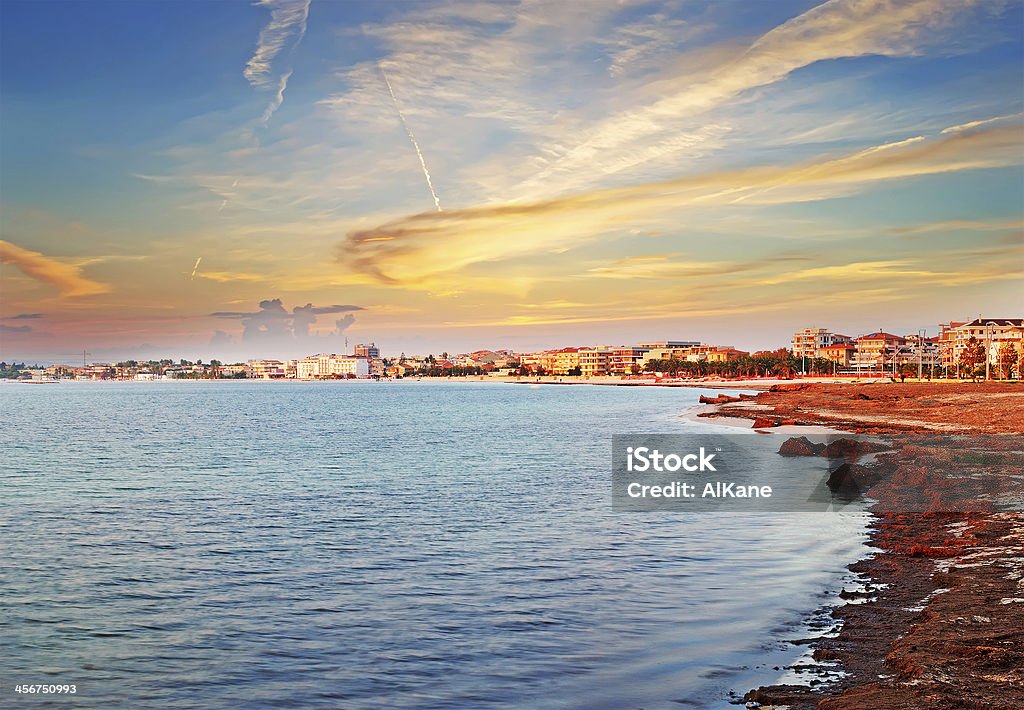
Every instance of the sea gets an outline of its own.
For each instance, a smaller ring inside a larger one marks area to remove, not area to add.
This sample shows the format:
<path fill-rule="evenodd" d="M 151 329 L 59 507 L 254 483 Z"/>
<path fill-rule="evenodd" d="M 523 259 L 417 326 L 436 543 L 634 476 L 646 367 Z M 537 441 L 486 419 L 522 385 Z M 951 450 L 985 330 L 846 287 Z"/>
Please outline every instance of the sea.
<path fill-rule="evenodd" d="M 614 512 L 611 503 L 610 445 L 615 434 L 692 432 L 708 426 L 685 416 L 703 390 L 688 388 L 532 385 L 479 382 L 272 382 L 268 381 L 66 382 L 50 385 L 0 383 L 0 702 L 58 707 L 205 708 L 729 708 L 749 689 L 793 676 L 812 617 L 852 583 L 846 566 L 866 554 L 866 513 L 794 513 Z M 18 684 L 75 684 L 75 695 L 14 695 Z M 777 458 L 778 437 L 757 437 L 766 462 Z"/>

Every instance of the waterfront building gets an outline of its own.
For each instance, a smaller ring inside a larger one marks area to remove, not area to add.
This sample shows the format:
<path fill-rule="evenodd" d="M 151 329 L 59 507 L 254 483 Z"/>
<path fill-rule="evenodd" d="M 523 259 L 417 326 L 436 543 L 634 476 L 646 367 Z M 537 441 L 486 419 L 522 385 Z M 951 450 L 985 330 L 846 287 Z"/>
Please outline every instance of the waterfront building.
<path fill-rule="evenodd" d="M 870 371 L 883 370 L 891 366 L 892 360 L 898 350 L 906 345 L 906 339 L 902 337 L 881 331 L 878 331 L 855 338 L 855 361 L 853 365 L 859 370 L 866 370 Z"/>
<path fill-rule="evenodd" d="M 701 341 L 677 341 L 670 340 L 666 341 L 659 341 L 655 342 L 639 343 L 637 347 L 645 348 L 649 350 L 660 349 L 682 349 L 700 346 Z"/>
<path fill-rule="evenodd" d="M 248 378 L 261 379 L 284 379 L 286 375 L 285 363 L 279 360 L 249 360 L 246 364 L 246 373 Z"/>
<path fill-rule="evenodd" d="M 354 357 L 360 357 L 372 359 L 380 358 L 380 352 L 378 347 L 373 342 L 368 344 L 358 344 L 354 346 L 353 353 Z"/>
<path fill-rule="evenodd" d="M 636 374 L 642 371 L 641 360 L 650 349 L 642 346 L 621 346 L 610 349 L 608 357 L 608 374 L 621 376 Z"/>
<path fill-rule="evenodd" d="M 838 343 L 819 349 L 820 354 L 818 357 L 827 359 L 835 363 L 837 368 L 849 368 L 855 359 L 856 346 L 850 343 Z"/>
<path fill-rule="evenodd" d="M 791 348 L 795 358 L 815 358 L 824 357 L 823 350 L 834 345 L 851 343 L 852 339 L 847 336 L 829 331 L 823 328 L 806 328 L 793 334 Z"/>
<path fill-rule="evenodd" d="M 520 362 L 534 373 L 542 372 L 553 375 L 568 375 L 576 372 L 580 365 L 580 348 L 569 347 L 558 350 L 553 350 L 521 355 Z"/>
<path fill-rule="evenodd" d="M 600 376 L 609 374 L 609 362 L 611 353 L 611 349 L 606 347 L 597 347 L 595 348 L 583 348 L 578 351 L 581 372 L 584 377 Z"/>
<path fill-rule="evenodd" d="M 365 357 L 349 356 L 344 356 L 333 354 L 320 354 L 306 357 L 295 362 L 295 378 L 305 380 L 345 377 L 364 378 L 369 376 L 370 372 L 369 359 Z"/>
<path fill-rule="evenodd" d="M 1024 327 L 1024 318 L 987 318 L 979 317 L 970 321 L 952 321 L 940 325 L 940 333 L 937 345 L 940 363 L 947 372 L 954 374 L 959 372 L 961 358 L 972 337 L 983 347 L 989 358 L 990 366 L 998 360 L 993 355 L 1001 343 L 1007 341 L 1014 342 L 1016 338 L 1014 334 Z"/>

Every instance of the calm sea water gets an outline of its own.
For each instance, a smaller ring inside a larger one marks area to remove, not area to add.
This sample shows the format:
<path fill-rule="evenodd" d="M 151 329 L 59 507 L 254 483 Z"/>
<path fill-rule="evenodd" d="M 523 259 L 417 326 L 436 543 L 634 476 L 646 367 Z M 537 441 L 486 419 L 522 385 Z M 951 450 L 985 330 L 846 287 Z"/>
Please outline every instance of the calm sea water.
<path fill-rule="evenodd" d="M 805 635 L 801 620 L 841 589 L 845 566 L 863 553 L 865 518 L 859 514 L 612 514 L 609 463 L 612 433 L 680 431 L 679 413 L 695 403 L 699 391 L 684 389 L 443 383 L 267 383 L 263 382 L 71 383 L 44 386 L 0 384 L 0 589 L 0 706 L 12 702 L 15 683 L 75 683 L 77 696 L 35 702 L 100 707 L 160 707 L 643 708 L 726 707 L 728 694 L 776 680 L 800 651 L 787 640 Z M 777 441 L 765 442 L 765 456 L 773 456 Z"/>

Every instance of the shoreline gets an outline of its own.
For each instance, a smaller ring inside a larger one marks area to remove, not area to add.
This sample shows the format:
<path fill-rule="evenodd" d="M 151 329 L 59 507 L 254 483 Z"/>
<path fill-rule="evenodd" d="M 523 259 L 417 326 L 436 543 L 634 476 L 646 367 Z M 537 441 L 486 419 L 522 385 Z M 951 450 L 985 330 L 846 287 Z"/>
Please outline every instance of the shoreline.
<path fill-rule="evenodd" d="M 535 385 L 575 385 L 636 387 L 695 388 L 699 389 L 768 391 L 772 388 L 797 383 L 845 383 L 851 381 L 834 378 L 805 378 L 793 380 L 774 378 L 758 378 L 729 380 L 713 378 L 707 379 L 687 380 L 616 376 L 598 376 L 585 378 L 568 376 L 522 377 L 492 376 L 425 377 L 384 378 L 351 378 L 300 379 L 296 378 L 185 378 L 123 379 L 79 379 L 29 380 L 9 379 L 0 381 L 15 384 L 110 383 L 159 384 L 183 382 L 193 383 L 214 382 L 245 382 L 267 384 L 298 383 L 308 384 L 319 383 L 362 383 L 385 384 L 430 383 L 481 383 Z M 876 379 L 852 380 L 864 384 L 881 381 Z"/>
<path fill-rule="evenodd" d="M 842 595 L 855 601 L 831 608 L 831 617 L 841 625 L 835 637 L 798 641 L 812 648 L 817 665 L 818 684 L 764 686 L 746 693 L 744 700 L 768 707 L 847 709 L 857 708 L 950 707 L 1021 707 L 1024 694 L 1024 513 L 946 512 L 897 513 L 874 510 L 869 526 L 869 544 L 875 551 L 848 568 L 863 581 L 863 589 Z M 1001 434 L 1020 435 L 1024 430 L 1024 386 L 1011 383 L 910 384 L 854 385 L 791 383 L 750 400 L 723 403 L 688 415 L 716 422 L 761 420 L 770 424 L 792 419 L 798 423 L 787 427 L 770 426 L 764 430 L 795 437 L 818 428 L 893 437 L 897 452 L 891 456 L 895 474 L 908 486 L 918 448 L 906 440 L 909 435 Z M 820 681 L 834 672 L 836 661 L 846 676 Z M 898 503 L 870 490 L 881 505 Z M 1009 479 L 992 479 L 993 486 Z"/>

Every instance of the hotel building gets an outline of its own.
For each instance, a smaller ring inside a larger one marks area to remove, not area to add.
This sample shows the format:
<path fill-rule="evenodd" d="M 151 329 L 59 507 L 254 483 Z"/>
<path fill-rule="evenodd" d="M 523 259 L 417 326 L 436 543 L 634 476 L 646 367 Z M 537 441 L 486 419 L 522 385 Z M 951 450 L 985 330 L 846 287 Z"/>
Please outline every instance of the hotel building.
<path fill-rule="evenodd" d="M 322 354 L 304 358 L 296 362 L 296 377 L 303 380 L 342 377 L 366 378 L 370 375 L 369 359 L 365 357 L 330 355 Z"/>
<path fill-rule="evenodd" d="M 823 328 L 806 328 L 795 333 L 792 338 L 792 350 L 795 358 L 813 358 L 826 357 L 823 350 L 832 346 L 852 343 L 852 339 L 845 335 L 834 333 Z"/>

